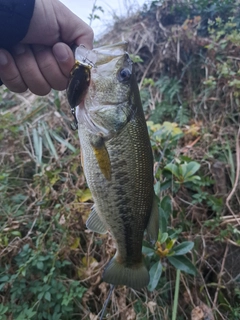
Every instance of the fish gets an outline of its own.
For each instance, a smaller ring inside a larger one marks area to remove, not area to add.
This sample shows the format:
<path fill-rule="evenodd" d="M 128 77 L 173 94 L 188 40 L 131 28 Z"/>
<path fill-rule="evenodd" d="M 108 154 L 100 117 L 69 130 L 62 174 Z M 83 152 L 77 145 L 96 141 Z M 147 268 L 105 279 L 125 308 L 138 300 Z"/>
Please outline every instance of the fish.
<path fill-rule="evenodd" d="M 158 200 L 154 192 L 153 157 L 152 150 L 140 97 L 139 90 L 134 70 L 134 65 L 127 51 L 128 42 L 119 43 L 89 50 L 80 45 L 75 52 L 75 59 L 86 75 L 84 68 L 88 68 L 89 74 L 86 84 L 68 93 L 68 97 L 71 102 L 75 101 L 79 103 L 76 107 L 76 114 L 81 150 L 81 161 L 88 186 L 92 194 L 94 203 L 85 226 L 92 231 L 101 234 L 109 232 L 113 238 L 116 248 L 116 253 L 106 266 L 103 272 L 103 281 L 115 285 L 124 285 L 137 290 L 147 286 L 150 280 L 149 273 L 142 252 L 142 246 L 145 230 L 149 241 L 156 243 L 159 228 L 158 207 Z M 72 83 L 77 83 L 75 77 L 84 78 L 79 70 L 72 75 Z M 74 99 L 70 96 L 74 94 Z"/>

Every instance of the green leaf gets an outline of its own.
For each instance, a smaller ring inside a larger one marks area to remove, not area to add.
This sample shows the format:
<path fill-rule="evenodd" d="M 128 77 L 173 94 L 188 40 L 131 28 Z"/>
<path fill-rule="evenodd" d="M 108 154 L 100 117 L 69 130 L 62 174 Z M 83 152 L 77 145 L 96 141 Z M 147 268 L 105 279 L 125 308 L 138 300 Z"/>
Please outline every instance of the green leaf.
<path fill-rule="evenodd" d="M 167 257 L 169 261 L 175 268 L 185 272 L 192 275 L 196 275 L 197 271 L 195 267 L 189 259 L 184 256 L 170 256 L 168 257 Z"/>
<path fill-rule="evenodd" d="M 41 300 L 43 298 L 44 294 L 44 292 L 40 292 L 37 297 L 38 300 Z"/>
<path fill-rule="evenodd" d="M 26 314 L 28 318 L 26 319 L 31 319 L 33 316 L 37 314 L 37 312 L 32 310 L 34 309 L 32 308 L 31 308 L 27 310 L 26 313 Z"/>
<path fill-rule="evenodd" d="M 10 276 L 6 275 L 0 278 L 0 282 L 5 282 L 3 283 L 8 282 L 9 278 L 9 277 Z"/>
<path fill-rule="evenodd" d="M 44 265 L 42 261 L 38 261 L 37 263 L 37 267 L 39 270 L 43 270 L 44 266 Z"/>
<path fill-rule="evenodd" d="M 0 315 L 4 315 L 8 310 L 8 307 L 3 305 L 4 304 L 0 304 Z"/>
<path fill-rule="evenodd" d="M 26 275 L 26 268 L 23 268 L 21 272 L 22 276 L 25 277 Z"/>
<path fill-rule="evenodd" d="M 170 215 L 172 211 L 172 205 L 171 198 L 169 196 L 165 196 L 161 201 L 160 207 L 170 216 Z"/>
<path fill-rule="evenodd" d="M 153 291 L 157 286 L 162 273 L 162 265 L 160 261 L 158 261 L 152 266 L 149 272 L 150 276 L 150 281 L 148 286 L 148 290 L 151 291 Z"/>
<path fill-rule="evenodd" d="M 185 177 L 187 170 L 187 163 L 184 163 L 179 166 L 179 171 L 181 176 Z"/>
<path fill-rule="evenodd" d="M 159 240 L 160 244 L 161 244 L 165 243 L 168 238 L 168 234 L 169 233 L 165 232 L 161 234 L 159 234 L 160 239 Z"/>
<path fill-rule="evenodd" d="M 179 167 L 175 164 L 171 163 L 167 165 L 163 168 L 166 170 L 170 171 L 173 175 L 179 179 L 180 178 L 179 169 Z"/>
<path fill-rule="evenodd" d="M 154 185 L 154 190 L 156 195 L 158 195 L 160 193 L 160 189 L 161 185 L 160 186 L 160 181 L 157 181 Z"/>
<path fill-rule="evenodd" d="M 0 284 L 0 293 L 1 291 L 5 286 L 5 283 L 1 283 L 3 284 Z"/>
<path fill-rule="evenodd" d="M 11 200 L 16 203 L 19 204 L 20 204 L 26 200 L 27 198 L 28 197 L 22 194 L 15 194 L 15 195 L 11 197 Z"/>
<path fill-rule="evenodd" d="M 47 291 L 44 296 L 45 299 L 50 302 L 51 300 L 51 296 L 50 292 Z"/>
<path fill-rule="evenodd" d="M 38 125 L 38 131 L 39 139 L 38 152 L 37 156 L 38 162 L 41 166 L 42 163 L 43 149 L 42 129 L 42 128 L 39 122 Z"/>
<path fill-rule="evenodd" d="M 155 250 L 149 247 L 143 246 L 142 248 L 142 252 L 144 255 L 151 256 L 153 255 Z"/>
<path fill-rule="evenodd" d="M 190 162 L 187 165 L 187 171 L 185 176 L 183 177 L 186 178 L 187 178 L 193 175 L 199 170 L 200 166 L 200 164 L 194 161 Z"/>
<path fill-rule="evenodd" d="M 184 179 L 184 182 L 194 182 L 196 180 L 201 180 L 201 178 L 199 176 L 195 175 L 194 176 L 190 176 L 190 177 Z"/>
<path fill-rule="evenodd" d="M 159 208 L 159 225 L 160 233 L 162 234 L 167 232 L 167 230 L 168 222 L 167 224 L 168 219 L 167 215 L 163 209 L 161 208 Z"/>
<path fill-rule="evenodd" d="M 17 231 L 11 231 L 11 235 L 16 236 L 21 238 L 22 237 L 21 232 Z"/>
<path fill-rule="evenodd" d="M 192 250 L 192 249 L 194 245 L 194 243 L 189 241 L 186 241 L 174 247 L 172 251 L 173 251 L 173 255 L 171 256 L 174 256 L 183 255 L 187 253 L 191 250 Z"/>
<path fill-rule="evenodd" d="M 50 133 L 53 138 L 69 149 L 73 152 L 75 153 L 77 149 L 67 141 L 60 136 L 55 132 L 53 130 L 49 130 Z"/>
<path fill-rule="evenodd" d="M 59 159 L 56 149 L 51 138 L 49 134 L 49 128 L 47 128 L 47 124 L 46 126 L 44 122 L 42 124 L 46 140 L 47 144 L 47 147 L 52 157 L 53 156 L 57 162 Z"/>
<path fill-rule="evenodd" d="M 160 189 L 158 193 L 162 192 L 170 188 L 172 184 L 172 180 L 166 180 L 166 181 L 160 184 Z"/>

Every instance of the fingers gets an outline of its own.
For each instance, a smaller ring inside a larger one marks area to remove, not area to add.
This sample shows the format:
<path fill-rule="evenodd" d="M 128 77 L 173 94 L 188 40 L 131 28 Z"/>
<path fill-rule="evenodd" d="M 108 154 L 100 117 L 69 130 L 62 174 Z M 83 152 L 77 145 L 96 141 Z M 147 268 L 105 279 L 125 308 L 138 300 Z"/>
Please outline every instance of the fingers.
<path fill-rule="evenodd" d="M 13 56 L 15 63 L 22 78 L 27 87 L 34 93 L 41 96 L 46 94 L 50 92 L 51 88 L 49 84 L 42 74 L 40 70 L 36 59 L 29 45 L 19 44 L 13 48 Z"/>
<path fill-rule="evenodd" d="M 0 53 L 0 78 L 2 81 L 11 91 L 21 93 L 19 92 L 23 92 L 27 90 L 27 87 L 23 80 L 15 63 L 13 58 L 9 52 L 1 48 Z"/>
<path fill-rule="evenodd" d="M 29 46 L 27 45 L 19 44 L 13 49 L 13 53 L 11 54 L 5 50 L 1 49 L 0 52 L 0 56 L 4 54 L 7 58 L 7 63 L 3 65 L 0 64 L 0 77 L 2 81 L 6 86 L 11 91 L 20 93 L 25 91 L 29 88 L 32 92 L 39 95 L 43 95 L 47 94 L 51 90 L 50 86 L 44 78 L 39 70 L 38 65 L 34 56 Z"/>
<path fill-rule="evenodd" d="M 52 48 L 45 46 L 34 45 L 31 47 L 27 45 L 19 44 L 14 49 L 12 55 L 7 51 L 2 49 L 0 51 L 0 77 L 2 81 L 11 91 L 18 92 L 24 92 L 29 88 L 34 94 L 41 95 L 46 95 L 51 89 L 62 90 L 66 89 L 70 72 L 72 67 L 74 64 L 74 58 L 71 49 L 66 45 L 62 43 L 58 43 Z"/>
<path fill-rule="evenodd" d="M 74 57 L 72 52 L 70 48 L 66 44 L 62 43 L 57 43 L 52 49 L 48 47 L 42 46 L 37 45 L 33 46 L 33 51 L 39 68 L 43 76 L 50 86 L 52 88 L 56 90 L 62 90 L 66 89 L 68 82 L 70 72 L 74 64 Z"/>

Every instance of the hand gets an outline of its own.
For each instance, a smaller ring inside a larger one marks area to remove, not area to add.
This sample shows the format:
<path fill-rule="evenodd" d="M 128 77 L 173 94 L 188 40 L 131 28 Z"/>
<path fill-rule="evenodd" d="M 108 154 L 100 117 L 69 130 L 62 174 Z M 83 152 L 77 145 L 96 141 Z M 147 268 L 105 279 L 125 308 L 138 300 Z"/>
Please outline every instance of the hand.
<path fill-rule="evenodd" d="M 38 95 L 45 95 L 50 92 L 51 88 L 58 90 L 62 90 L 66 89 L 70 72 L 74 62 L 74 56 L 69 46 L 73 44 L 82 44 L 91 50 L 93 39 L 93 31 L 89 26 L 74 14 L 58 0 L 35 0 L 35 7 L 28 31 L 24 39 L 14 47 L 11 53 L 3 49 L 0 49 L 0 77 L 2 81 L 11 91 L 18 92 L 24 92 L 29 88 L 32 92 Z"/>

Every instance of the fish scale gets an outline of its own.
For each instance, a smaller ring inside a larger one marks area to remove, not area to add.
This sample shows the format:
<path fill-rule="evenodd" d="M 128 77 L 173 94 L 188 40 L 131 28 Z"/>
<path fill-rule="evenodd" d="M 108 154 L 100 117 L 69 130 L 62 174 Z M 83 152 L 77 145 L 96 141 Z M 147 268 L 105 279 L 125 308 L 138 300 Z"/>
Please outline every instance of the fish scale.
<path fill-rule="evenodd" d="M 84 171 L 88 181 L 88 185 L 92 193 L 94 200 L 96 209 L 102 219 L 111 226 L 110 231 L 116 241 L 118 253 L 121 258 L 121 260 L 131 264 L 131 260 L 141 262 L 142 258 L 141 252 L 143 233 L 147 226 L 147 222 L 151 213 L 153 194 L 152 181 L 148 182 L 149 178 L 149 167 L 152 166 L 152 159 L 151 152 L 146 144 L 138 142 L 141 137 L 136 129 L 132 130 L 127 126 L 117 137 L 106 143 L 106 147 L 109 153 L 112 172 L 112 177 L 111 181 L 106 180 L 100 170 L 88 139 L 82 133 L 82 124 L 79 128 L 80 136 L 80 140 L 85 160 L 88 159 L 89 166 L 84 165 Z M 149 158 L 146 162 L 148 166 L 144 165 L 141 160 L 137 161 L 144 154 Z M 137 138 L 132 137 L 130 133 L 132 131 L 135 135 L 137 132 Z M 123 232 L 119 235 L 119 226 L 123 228 Z M 135 119 L 132 126 L 137 124 Z M 142 150 L 141 143 L 146 150 Z M 133 223 L 135 228 L 130 228 Z M 123 191 L 119 195 L 119 189 Z M 128 157 L 130 153 L 133 157 Z M 118 177 L 122 174 L 122 178 Z M 88 147 L 85 146 L 88 142 Z M 137 219 L 134 218 L 137 214 Z M 142 182 L 139 181 L 140 177 Z"/>

